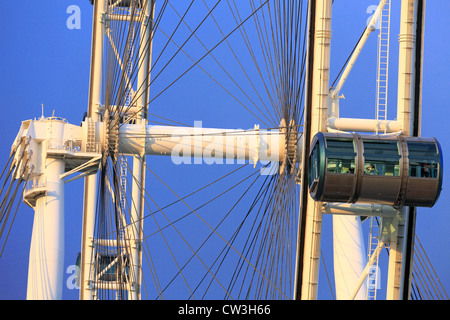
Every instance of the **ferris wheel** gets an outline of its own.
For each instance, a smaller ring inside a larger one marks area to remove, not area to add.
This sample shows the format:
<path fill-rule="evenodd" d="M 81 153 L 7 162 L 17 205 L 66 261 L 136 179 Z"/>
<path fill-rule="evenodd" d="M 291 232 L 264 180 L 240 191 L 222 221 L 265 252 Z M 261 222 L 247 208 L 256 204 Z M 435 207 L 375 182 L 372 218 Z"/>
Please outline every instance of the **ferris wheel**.
<path fill-rule="evenodd" d="M 330 82 L 331 30 L 333 1 L 248 0 L 240 1 L 94 0 L 93 5 L 93 30 L 88 109 L 79 126 L 55 116 L 24 121 L 15 140 L 3 179 L 14 181 L 2 191 L 2 235 L 13 208 L 9 203 L 19 194 L 35 212 L 30 252 L 27 299 L 61 299 L 63 286 L 64 230 L 64 184 L 81 179 L 84 183 L 81 247 L 77 262 L 77 281 L 82 299 L 318 299 L 323 215 L 333 215 L 334 275 L 337 299 L 376 299 L 377 264 L 382 250 L 389 249 L 389 270 L 386 299 L 408 299 L 411 294 L 415 207 L 433 207 L 442 189 L 442 151 L 436 138 L 420 138 L 420 86 L 424 0 L 401 0 L 399 65 L 397 120 L 389 120 L 387 108 L 391 0 L 381 0 L 333 86 Z M 342 118 L 339 109 L 342 89 L 368 38 L 379 32 L 375 119 Z M 366 251 L 362 225 L 370 220 L 369 241 Z"/>

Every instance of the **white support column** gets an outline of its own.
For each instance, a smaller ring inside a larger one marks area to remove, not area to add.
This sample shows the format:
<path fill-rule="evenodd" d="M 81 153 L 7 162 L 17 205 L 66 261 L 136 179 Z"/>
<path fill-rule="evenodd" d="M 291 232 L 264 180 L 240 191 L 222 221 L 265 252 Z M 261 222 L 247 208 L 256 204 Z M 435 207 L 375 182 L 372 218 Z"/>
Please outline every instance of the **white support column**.
<path fill-rule="evenodd" d="M 91 259 L 93 250 L 92 243 L 94 231 L 97 184 L 97 174 L 85 177 L 84 198 L 83 219 L 81 251 L 80 282 L 80 300 L 92 300 L 92 293 L 89 287 L 89 278 L 91 266 Z M 98 0 L 94 2 L 93 25 L 90 80 L 88 108 L 88 117 L 93 119 L 95 122 L 99 121 L 99 116 L 98 112 L 101 104 L 102 82 L 103 72 L 103 48 L 104 34 L 103 15 L 105 12 L 105 7 L 106 1 L 102 0 Z"/>
<path fill-rule="evenodd" d="M 88 107 L 88 117 L 92 118 L 96 121 L 98 121 L 98 111 L 101 104 L 102 83 L 103 71 L 103 61 L 104 39 L 105 35 L 103 18 L 104 18 L 106 0 L 96 0 L 94 4 L 93 21 L 93 30 L 92 37 L 91 58 L 90 81 Z"/>
<path fill-rule="evenodd" d="M 330 46 L 332 33 L 331 26 L 332 0 L 318 0 L 315 4 L 315 17 L 314 52 L 312 88 L 311 130 L 311 139 L 317 132 L 326 131 L 328 113 L 329 91 Z M 305 227 L 304 235 L 304 244 L 298 243 L 303 246 L 303 258 L 301 270 L 296 272 L 302 272 L 301 279 L 301 295 L 298 297 L 303 300 L 317 300 L 319 271 L 320 253 L 322 221 L 322 204 L 316 203 L 308 194 L 308 198 L 306 205 L 306 215 L 304 223 Z"/>
<path fill-rule="evenodd" d="M 64 173 L 65 165 L 64 160 L 60 159 L 46 158 L 45 171 L 47 191 L 47 195 L 36 200 L 35 213 L 30 250 L 28 277 L 27 296 L 27 300 L 60 300 L 62 298 L 64 263 L 64 182 L 60 179 L 60 175 Z"/>
<path fill-rule="evenodd" d="M 406 208 L 403 208 L 398 215 L 391 219 L 389 219 L 390 236 L 389 243 L 390 248 L 389 255 L 388 275 L 387 286 L 386 300 L 401 300 L 402 298 L 403 285 L 404 269 L 404 259 L 406 223 Z"/>
<path fill-rule="evenodd" d="M 401 5 L 401 14 L 399 42 L 398 83 L 397 110 L 397 121 L 400 122 L 404 135 L 408 136 L 411 134 L 412 120 L 412 104 L 414 75 L 413 71 L 415 40 L 415 19 L 417 7 L 417 0 L 402 0 Z"/>
<path fill-rule="evenodd" d="M 311 135 L 314 136 L 317 132 L 326 131 L 327 120 L 328 114 L 329 94 L 330 50 L 332 34 L 331 23 L 332 1 L 328 0 L 320 0 L 316 2 L 317 8 L 316 7 L 315 34 L 314 65 L 313 94 L 312 107 L 313 105 L 311 124 L 312 124 Z"/>
<path fill-rule="evenodd" d="M 137 177 L 132 182 L 132 193 L 131 220 L 132 230 L 128 233 L 135 238 L 131 248 L 133 265 L 132 271 L 134 272 L 135 289 L 130 295 L 130 299 L 138 301 L 141 297 L 142 262 L 143 223 L 145 188 L 145 154 L 141 152 L 140 156 L 133 156 L 133 177 Z M 153 35 L 153 24 L 155 5 L 155 0 L 148 0 L 147 5 L 144 12 L 145 18 L 143 23 L 141 23 L 139 48 L 139 67 L 137 89 L 137 95 L 140 96 L 138 100 L 138 108 L 139 112 L 136 116 L 138 125 L 147 125 L 147 113 L 149 97 L 150 70 L 151 66 L 152 50 L 153 43 L 152 39 Z"/>
<path fill-rule="evenodd" d="M 134 276 L 130 279 L 135 282 L 135 286 L 134 291 L 130 292 L 130 300 L 139 300 L 141 297 L 141 290 L 140 290 L 142 274 L 142 252 L 143 230 L 143 217 L 144 207 L 145 185 L 145 155 L 143 159 L 134 155 L 133 160 L 133 175 L 137 180 L 133 179 L 132 184 L 132 201 L 130 211 L 130 229 L 127 234 L 132 238 L 131 249 L 131 259 L 133 266 L 130 271 L 134 273 Z"/>
<path fill-rule="evenodd" d="M 337 300 L 348 299 L 357 286 L 359 288 L 354 295 L 355 300 L 366 300 L 366 288 L 365 284 L 359 284 L 360 277 L 363 272 L 366 265 L 366 253 L 361 225 L 361 220 L 359 216 L 341 215 L 333 215 L 333 240 L 334 262 L 334 274 L 336 290 L 336 296 Z"/>
<path fill-rule="evenodd" d="M 412 104 L 413 100 L 414 68 L 415 32 L 416 28 L 417 0 L 402 0 L 401 5 L 401 13 L 399 43 L 399 59 L 398 84 L 397 120 L 400 124 L 404 135 L 407 136 L 411 135 L 413 115 Z M 392 221 L 391 229 L 395 230 L 390 239 L 390 249 L 386 300 L 398 300 L 403 299 L 403 287 L 405 272 L 405 243 L 407 219 L 407 208 L 402 208 L 401 212 Z"/>
<path fill-rule="evenodd" d="M 136 95 L 139 97 L 138 102 L 138 108 L 140 111 L 138 117 L 141 119 L 145 119 L 149 101 L 149 92 L 150 76 L 153 42 L 152 40 L 153 36 L 153 25 L 155 5 L 155 0 L 147 0 L 147 5 L 143 13 L 145 17 L 142 22 L 140 28 L 139 57 L 137 89 Z"/>

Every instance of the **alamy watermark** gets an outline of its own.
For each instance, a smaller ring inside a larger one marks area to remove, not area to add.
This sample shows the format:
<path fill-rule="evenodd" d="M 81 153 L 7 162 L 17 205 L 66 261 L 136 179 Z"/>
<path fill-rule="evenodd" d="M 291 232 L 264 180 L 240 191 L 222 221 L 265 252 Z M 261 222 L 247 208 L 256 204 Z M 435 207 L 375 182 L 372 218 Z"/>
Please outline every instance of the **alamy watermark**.
<path fill-rule="evenodd" d="M 194 121 L 194 127 L 179 128 L 172 131 L 166 136 L 163 136 L 154 143 L 164 148 L 170 149 L 172 163 L 176 165 L 189 164 L 204 164 L 208 165 L 219 164 L 244 164 L 248 161 L 253 162 L 253 165 L 259 164 L 263 167 L 259 170 L 261 175 L 272 175 L 277 173 L 279 166 L 280 134 L 278 131 L 264 130 L 257 128 L 245 130 L 239 129 L 234 130 L 206 129 L 202 128 L 202 121 Z"/>
<path fill-rule="evenodd" d="M 381 275 L 379 266 L 376 266 L 374 265 L 370 267 L 369 274 L 367 280 L 367 284 L 368 290 L 379 290 L 381 287 L 380 283 L 381 283 L 380 279 Z"/>
<path fill-rule="evenodd" d="M 78 30 L 81 29 L 81 10 L 79 6 L 75 5 L 70 5 L 69 7 L 68 5 L 66 12 L 69 16 L 66 21 L 66 25 L 69 30 L 74 30 L 74 29 Z"/>
<path fill-rule="evenodd" d="M 70 290 L 76 289 L 80 289 L 80 285 L 79 281 L 80 277 L 80 268 L 76 265 L 69 265 L 66 270 L 66 272 L 68 275 L 68 277 L 66 281 L 66 287 Z"/>
<path fill-rule="evenodd" d="M 371 5 L 367 7 L 366 12 L 367 14 L 371 14 L 370 15 L 367 20 L 366 23 L 367 27 L 369 25 L 371 20 L 372 20 L 373 16 L 375 13 L 378 7 L 378 5 Z M 378 18 L 374 25 L 375 29 L 378 30 L 381 28 L 381 20 L 382 19 Z"/>

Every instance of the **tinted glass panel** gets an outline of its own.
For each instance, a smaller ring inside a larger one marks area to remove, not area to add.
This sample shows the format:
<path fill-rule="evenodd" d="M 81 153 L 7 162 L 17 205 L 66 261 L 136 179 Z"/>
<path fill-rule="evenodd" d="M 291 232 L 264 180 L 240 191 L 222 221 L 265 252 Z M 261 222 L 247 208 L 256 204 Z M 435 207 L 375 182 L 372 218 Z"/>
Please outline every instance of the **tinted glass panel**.
<path fill-rule="evenodd" d="M 400 155 L 397 142 L 395 141 L 364 141 L 364 153 L 366 154 L 382 156 L 398 156 Z"/>
<path fill-rule="evenodd" d="M 327 152 L 332 153 L 349 153 L 351 154 L 355 153 L 354 149 L 353 140 L 343 139 L 327 139 Z"/>
<path fill-rule="evenodd" d="M 409 164 L 409 176 L 413 177 L 430 178 L 438 178 L 438 157 L 436 145 L 434 143 L 414 142 L 408 142 Z"/>
<path fill-rule="evenodd" d="M 355 166 L 355 159 L 346 159 L 328 158 L 327 163 L 327 171 L 331 173 L 337 173 L 354 174 Z"/>
<path fill-rule="evenodd" d="M 309 181 L 310 185 L 319 177 L 319 147 L 320 146 L 316 145 L 311 155 L 310 160 L 310 169 L 309 167 L 310 172 L 309 173 L 310 177 Z"/>
<path fill-rule="evenodd" d="M 411 160 L 410 158 L 409 175 L 410 176 L 414 177 L 431 178 L 437 178 L 438 176 L 438 166 L 436 162 L 435 161 L 425 160 Z"/>
<path fill-rule="evenodd" d="M 400 166 L 399 161 L 392 160 L 388 160 L 374 159 L 366 158 L 364 165 L 364 174 L 371 175 L 395 176 L 400 176 Z"/>
<path fill-rule="evenodd" d="M 418 159 L 431 158 L 436 159 L 437 157 L 437 152 L 436 145 L 433 143 L 413 142 L 409 142 L 407 143 L 408 147 L 409 158 L 420 158 Z"/>
<path fill-rule="evenodd" d="M 353 142 L 353 139 L 327 139 L 327 152 L 328 156 L 327 161 L 327 172 L 334 173 L 341 173 L 350 174 L 354 173 L 355 167 L 355 159 L 356 155 Z"/>
<path fill-rule="evenodd" d="M 377 141 L 365 140 L 364 143 L 364 174 L 371 175 L 394 176 L 400 176 L 400 154 L 397 141 Z"/>

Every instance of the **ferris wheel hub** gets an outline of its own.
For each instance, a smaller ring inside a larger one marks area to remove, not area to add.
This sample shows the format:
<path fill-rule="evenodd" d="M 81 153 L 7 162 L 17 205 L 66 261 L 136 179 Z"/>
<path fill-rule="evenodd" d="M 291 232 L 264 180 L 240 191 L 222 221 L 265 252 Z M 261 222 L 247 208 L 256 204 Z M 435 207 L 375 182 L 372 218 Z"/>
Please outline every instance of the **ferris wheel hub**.
<path fill-rule="evenodd" d="M 282 174 L 285 172 L 290 174 L 294 173 L 297 162 L 298 147 L 299 135 L 296 124 L 294 119 L 289 119 L 289 125 L 287 125 L 287 121 L 283 118 L 280 123 L 280 130 L 285 138 L 285 145 L 284 156 L 282 157 L 280 162 L 279 173 Z"/>

